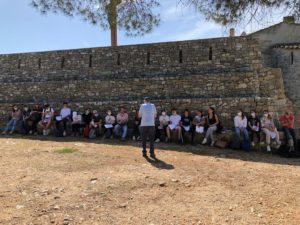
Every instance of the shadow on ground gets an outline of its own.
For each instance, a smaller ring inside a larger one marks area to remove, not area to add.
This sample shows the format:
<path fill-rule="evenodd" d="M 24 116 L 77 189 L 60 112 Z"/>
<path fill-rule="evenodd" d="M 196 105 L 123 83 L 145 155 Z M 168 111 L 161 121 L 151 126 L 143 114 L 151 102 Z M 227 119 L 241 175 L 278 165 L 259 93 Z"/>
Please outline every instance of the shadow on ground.
<path fill-rule="evenodd" d="M 155 147 L 157 152 L 170 151 L 185 152 L 190 154 L 215 157 L 216 158 L 224 158 L 240 160 L 245 161 L 265 163 L 288 165 L 300 166 L 300 158 L 284 158 L 273 153 L 266 153 L 265 151 L 261 151 L 256 150 L 249 152 L 245 152 L 241 150 L 223 149 L 207 146 L 200 145 L 193 146 L 189 144 L 184 145 L 180 145 L 173 143 L 165 143 L 157 143 Z M 59 138 L 51 136 L 46 137 L 42 136 L 30 136 L 14 135 L 10 136 L 6 135 L 4 136 L 0 136 L 0 140 L 5 138 L 12 139 L 37 140 L 42 141 L 69 142 L 78 142 L 87 143 L 102 144 L 116 146 L 132 146 L 137 148 L 141 147 L 141 142 L 129 141 L 131 140 L 124 141 L 98 138 L 96 139 L 88 139 L 80 137 L 61 137 Z M 159 159 L 154 160 L 150 158 L 146 158 L 146 161 L 156 168 L 170 170 L 175 168 L 171 165 Z"/>

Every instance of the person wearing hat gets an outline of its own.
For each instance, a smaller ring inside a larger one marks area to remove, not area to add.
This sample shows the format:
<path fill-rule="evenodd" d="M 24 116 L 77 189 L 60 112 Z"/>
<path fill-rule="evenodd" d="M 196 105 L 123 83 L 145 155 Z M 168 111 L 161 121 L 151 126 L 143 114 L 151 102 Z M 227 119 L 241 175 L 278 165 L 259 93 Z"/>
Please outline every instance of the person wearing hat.
<path fill-rule="evenodd" d="M 63 104 L 63 106 L 60 112 L 60 116 L 59 114 L 56 118 L 56 127 L 58 130 L 61 123 L 63 124 L 63 136 L 66 136 L 67 132 L 67 123 L 71 121 L 72 114 L 72 110 L 68 107 L 68 102 L 64 101 Z"/>
<path fill-rule="evenodd" d="M 157 113 L 155 105 L 151 103 L 148 97 L 144 97 L 144 104 L 141 105 L 139 111 L 139 116 L 141 119 L 141 123 L 140 127 L 141 131 L 142 143 L 143 151 L 142 149 L 143 157 L 147 157 L 146 145 L 147 139 L 149 136 L 150 146 L 150 156 L 151 158 L 155 158 L 154 148 L 155 130 L 155 119 L 157 115 Z"/>
<path fill-rule="evenodd" d="M 49 134 L 51 125 L 52 125 L 52 121 L 54 116 L 54 109 L 47 103 L 45 103 L 43 108 L 44 108 L 42 112 L 42 119 L 39 123 L 39 125 L 43 130 L 43 135 L 45 136 Z"/>

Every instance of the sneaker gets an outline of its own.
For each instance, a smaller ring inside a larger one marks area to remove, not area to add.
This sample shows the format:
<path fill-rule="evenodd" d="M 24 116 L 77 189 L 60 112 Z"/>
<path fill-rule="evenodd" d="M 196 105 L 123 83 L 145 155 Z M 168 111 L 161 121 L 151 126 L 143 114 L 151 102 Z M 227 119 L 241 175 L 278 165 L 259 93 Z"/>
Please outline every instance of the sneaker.
<path fill-rule="evenodd" d="M 212 141 L 211 143 L 211 147 L 214 147 L 215 143 L 215 141 Z"/>
<path fill-rule="evenodd" d="M 281 142 L 278 142 L 276 146 L 276 149 L 279 149 L 281 145 Z"/>
<path fill-rule="evenodd" d="M 32 130 L 30 130 L 29 133 L 29 135 L 32 135 Z"/>
<path fill-rule="evenodd" d="M 158 137 L 155 141 L 155 143 L 159 143 L 160 141 L 160 139 Z"/>
<path fill-rule="evenodd" d="M 9 134 L 12 135 L 14 131 L 10 131 Z"/>
<path fill-rule="evenodd" d="M 271 148 L 268 144 L 267 148 L 267 152 L 271 152 Z"/>
<path fill-rule="evenodd" d="M 136 141 L 136 137 L 134 135 L 132 138 L 133 141 Z"/>
<path fill-rule="evenodd" d="M 63 134 L 64 138 L 67 134 L 66 131 L 64 131 Z"/>
<path fill-rule="evenodd" d="M 44 128 L 43 133 L 43 135 L 46 136 L 47 134 L 47 132 Z"/>
<path fill-rule="evenodd" d="M 141 137 L 139 135 L 136 140 L 139 141 L 141 141 Z"/>
<path fill-rule="evenodd" d="M 255 143 L 253 142 L 251 142 L 252 147 L 255 147 Z"/>
<path fill-rule="evenodd" d="M 207 139 L 205 137 L 204 140 L 202 142 L 203 145 L 207 143 Z"/>

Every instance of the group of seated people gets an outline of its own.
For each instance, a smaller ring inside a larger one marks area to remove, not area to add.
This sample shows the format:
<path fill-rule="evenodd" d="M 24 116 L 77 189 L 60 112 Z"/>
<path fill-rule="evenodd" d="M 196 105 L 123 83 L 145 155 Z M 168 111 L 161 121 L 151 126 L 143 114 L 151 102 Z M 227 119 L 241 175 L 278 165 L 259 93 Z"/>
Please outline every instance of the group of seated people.
<path fill-rule="evenodd" d="M 125 107 L 121 106 L 116 116 L 112 115 L 112 110 L 107 110 L 106 114 L 103 118 L 98 111 L 90 108 L 86 108 L 83 114 L 71 110 L 67 102 L 63 102 L 63 106 L 59 112 L 55 111 L 48 103 L 41 107 L 37 104 L 31 109 L 27 106 L 23 106 L 22 110 L 15 105 L 12 108 L 9 120 L 2 134 L 12 134 L 16 129 L 18 122 L 21 122 L 21 129 L 23 134 L 32 134 L 37 135 L 39 127 L 45 136 L 49 134 L 52 126 L 55 125 L 56 136 L 66 136 L 68 131 L 68 126 L 72 127 L 72 136 L 83 136 L 89 138 L 95 138 L 103 134 L 104 138 L 120 137 L 122 141 L 127 139 L 129 117 L 126 111 Z M 209 107 L 206 113 L 200 110 L 196 111 L 196 115 L 192 116 L 189 110 L 185 109 L 181 116 L 174 107 L 171 111 L 171 116 L 163 109 L 156 121 L 156 142 L 160 142 L 162 137 L 162 130 L 164 133 L 166 143 L 171 140 L 171 134 L 176 132 L 176 137 L 179 143 L 183 144 L 187 142 L 187 134 L 191 135 L 191 144 L 194 144 L 195 136 L 201 133 L 204 137 L 202 144 L 209 144 L 214 147 L 216 140 L 216 133 L 222 131 L 221 122 L 213 107 Z M 255 145 L 254 136 L 259 144 L 261 140 L 261 130 L 266 136 L 267 151 L 271 151 L 271 139 L 275 140 L 278 147 L 281 145 L 278 132 L 273 120 L 271 113 L 267 110 L 263 111 L 263 115 L 260 119 L 258 114 L 253 110 L 247 119 L 243 110 L 239 110 L 234 118 L 234 131 L 235 135 L 234 139 L 238 140 L 251 142 L 252 147 Z M 297 143 L 294 127 L 295 119 L 293 114 L 290 110 L 286 110 L 284 114 L 279 118 L 280 123 L 285 135 L 285 143 L 291 146 Z M 133 140 L 140 140 L 140 120 L 137 109 L 134 123 Z"/>

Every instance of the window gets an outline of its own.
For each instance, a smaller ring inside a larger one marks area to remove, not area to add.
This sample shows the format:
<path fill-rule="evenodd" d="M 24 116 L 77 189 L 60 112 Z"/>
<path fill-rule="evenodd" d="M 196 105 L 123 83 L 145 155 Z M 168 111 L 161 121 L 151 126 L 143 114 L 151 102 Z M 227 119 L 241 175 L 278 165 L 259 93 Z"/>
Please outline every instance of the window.
<path fill-rule="evenodd" d="M 183 61 L 183 54 L 182 50 L 179 50 L 179 63 L 182 63 Z"/>
<path fill-rule="evenodd" d="M 41 69 L 41 59 L 39 57 L 38 62 L 38 68 Z"/>
<path fill-rule="evenodd" d="M 61 69 L 63 69 L 65 65 L 65 59 L 66 58 L 62 57 L 61 64 Z"/>
<path fill-rule="evenodd" d="M 211 48 L 210 46 L 209 51 L 209 60 L 212 60 L 213 56 L 212 46 Z"/>
<path fill-rule="evenodd" d="M 89 66 L 91 69 L 92 65 L 92 60 L 93 56 L 91 54 L 89 57 Z"/>
<path fill-rule="evenodd" d="M 150 65 L 150 52 L 147 52 L 147 65 Z"/>
<path fill-rule="evenodd" d="M 117 65 L 120 65 L 120 54 L 118 54 L 117 59 Z"/>

